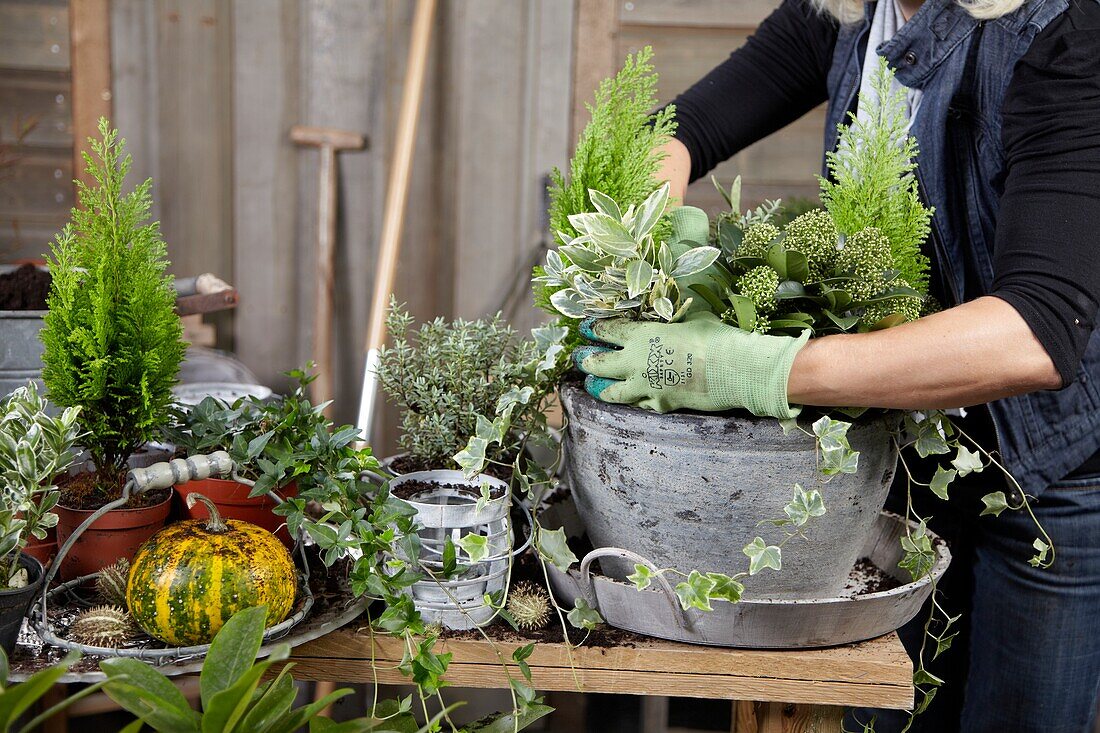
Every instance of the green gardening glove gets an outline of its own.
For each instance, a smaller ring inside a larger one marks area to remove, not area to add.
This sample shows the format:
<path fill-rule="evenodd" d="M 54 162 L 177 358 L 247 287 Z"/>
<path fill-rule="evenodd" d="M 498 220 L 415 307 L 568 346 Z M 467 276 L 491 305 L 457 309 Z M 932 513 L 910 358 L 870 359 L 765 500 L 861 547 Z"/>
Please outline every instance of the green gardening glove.
<path fill-rule="evenodd" d="M 742 407 L 756 415 L 789 418 L 798 414 L 799 408 L 792 408 L 787 401 L 787 383 L 794 359 L 809 338 L 808 330 L 798 338 L 755 334 L 724 324 L 711 313 L 698 313 L 679 323 L 636 322 L 620 319 L 583 321 L 580 327 L 581 333 L 591 340 L 613 345 L 618 350 L 596 345 L 580 347 L 574 353 L 575 365 L 588 375 L 584 384 L 591 395 L 605 402 L 635 405 L 662 413 L 683 408 L 705 411 L 720 411 Z"/>

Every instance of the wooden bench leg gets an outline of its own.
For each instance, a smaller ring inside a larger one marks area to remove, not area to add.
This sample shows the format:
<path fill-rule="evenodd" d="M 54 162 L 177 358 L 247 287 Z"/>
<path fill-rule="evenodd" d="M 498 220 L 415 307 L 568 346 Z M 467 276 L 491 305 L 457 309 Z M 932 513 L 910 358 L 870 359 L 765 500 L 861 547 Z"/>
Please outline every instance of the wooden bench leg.
<path fill-rule="evenodd" d="M 642 711 L 642 733 L 668 733 L 669 698 L 661 696 L 647 696 L 643 698 Z"/>
<path fill-rule="evenodd" d="M 801 705 L 778 703 L 756 703 L 749 701 L 734 701 L 732 733 L 840 733 L 845 709 L 841 707 L 816 705 Z"/>

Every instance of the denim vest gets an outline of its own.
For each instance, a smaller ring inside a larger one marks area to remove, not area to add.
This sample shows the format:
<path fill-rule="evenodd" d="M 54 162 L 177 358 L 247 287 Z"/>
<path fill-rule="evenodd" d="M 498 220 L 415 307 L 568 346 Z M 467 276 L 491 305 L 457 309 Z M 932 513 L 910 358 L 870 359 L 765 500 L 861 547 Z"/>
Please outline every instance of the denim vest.
<path fill-rule="evenodd" d="M 919 183 L 926 202 L 935 208 L 929 252 L 939 262 L 946 305 L 954 305 L 991 292 L 994 230 L 1006 170 L 1001 134 L 1003 100 L 1016 63 L 1025 54 L 1037 34 L 1068 7 L 1068 0 L 1030 0 L 1013 13 L 993 21 L 977 21 L 953 0 L 929 0 L 877 52 L 888 60 L 902 85 L 922 90 L 921 107 L 911 130 L 919 145 Z M 989 404 L 1004 463 L 1027 493 L 1037 494 L 1072 471 L 1100 449 L 1100 338 L 1094 329 L 1075 381 L 1066 388 L 998 400 Z M 836 149 L 838 123 L 843 122 L 855 103 L 874 3 L 870 2 L 863 21 L 841 26 L 828 79 L 830 101 L 827 116 L 825 150 Z"/>

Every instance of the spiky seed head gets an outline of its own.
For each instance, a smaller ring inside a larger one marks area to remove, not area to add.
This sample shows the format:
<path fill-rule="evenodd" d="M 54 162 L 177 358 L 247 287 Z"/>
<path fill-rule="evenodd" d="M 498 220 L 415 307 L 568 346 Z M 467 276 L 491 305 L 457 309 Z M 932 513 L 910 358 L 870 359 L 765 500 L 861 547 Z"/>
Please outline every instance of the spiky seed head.
<path fill-rule="evenodd" d="M 123 608 L 127 608 L 126 592 L 131 564 L 127 558 L 121 558 L 117 562 L 102 569 L 96 579 L 96 590 L 100 597 L 109 604 L 119 606 Z"/>
<path fill-rule="evenodd" d="M 784 244 L 788 250 L 798 251 L 807 257 L 811 280 L 820 280 L 831 275 L 836 264 L 838 253 L 838 231 L 830 215 L 822 209 L 815 209 L 802 214 L 789 223 L 785 230 Z"/>
<path fill-rule="evenodd" d="M 765 258 L 770 247 L 776 238 L 780 236 L 780 230 L 774 225 L 768 222 L 759 222 L 749 227 L 744 233 L 741 244 L 737 252 L 738 256 Z"/>
<path fill-rule="evenodd" d="M 87 645 L 110 648 L 117 648 L 130 639 L 135 634 L 135 626 L 126 611 L 122 607 L 111 605 L 101 605 L 82 612 L 69 627 L 68 636 L 71 640 Z"/>
<path fill-rule="evenodd" d="M 776 291 L 780 283 L 780 279 L 777 273 L 769 266 L 761 265 L 750 270 L 740 277 L 737 284 L 741 294 L 748 298 L 754 305 L 758 314 L 767 314 L 773 312 L 776 306 Z"/>
<path fill-rule="evenodd" d="M 524 581 L 517 584 L 510 593 L 506 609 L 513 618 L 518 627 L 525 630 L 539 629 L 545 626 L 550 619 L 551 605 L 549 596 L 545 589 L 533 583 Z"/>

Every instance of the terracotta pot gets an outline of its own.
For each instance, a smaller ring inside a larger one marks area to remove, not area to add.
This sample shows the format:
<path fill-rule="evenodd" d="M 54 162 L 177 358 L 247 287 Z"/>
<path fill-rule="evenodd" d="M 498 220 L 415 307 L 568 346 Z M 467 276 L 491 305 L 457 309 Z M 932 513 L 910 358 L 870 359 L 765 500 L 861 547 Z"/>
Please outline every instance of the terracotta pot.
<path fill-rule="evenodd" d="M 48 566 L 56 555 L 58 550 L 56 527 L 47 530 L 47 537 L 41 540 L 36 540 L 32 538 L 29 544 L 24 548 L 24 552 L 40 561 L 44 566 Z"/>
<path fill-rule="evenodd" d="M 285 518 L 272 512 L 277 503 L 268 495 L 249 497 L 250 487 L 232 480 L 208 478 L 180 484 L 175 487 L 181 500 L 182 514 L 193 519 L 206 519 L 209 515 L 207 510 L 199 501 L 189 510 L 186 505 L 188 494 L 199 493 L 208 498 L 215 504 L 223 518 L 240 520 L 252 523 L 274 533 L 287 547 L 292 547 L 293 542 L 285 525 Z M 292 483 L 277 492 L 284 498 L 297 497 L 297 485 Z"/>
<path fill-rule="evenodd" d="M 45 574 L 42 564 L 35 558 L 24 553 L 20 557 L 20 565 L 26 569 L 28 574 L 28 584 L 21 588 L 5 588 L 0 591 L 0 645 L 10 657 L 16 643 L 23 619 L 31 603 L 37 595 Z"/>
<path fill-rule="evenodd" d="M 67 580 L 96 572 L 122 558 L 131 559 L 139 547 L 164 525 L 170 511 L 171 494 L 162 502 L 151 507 L 117 509 L 109 512 L 101 517 L 81 534 L 62 561 L 60 572 L 62 578 Z M 94 511 L 74 509 L 58 505 L 56 511 L 59 517 L 57 532 L 59 546 L 64 544 L 69 537 Z"/>

